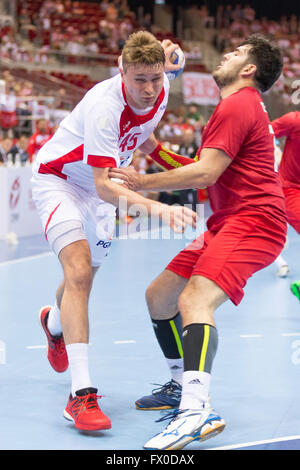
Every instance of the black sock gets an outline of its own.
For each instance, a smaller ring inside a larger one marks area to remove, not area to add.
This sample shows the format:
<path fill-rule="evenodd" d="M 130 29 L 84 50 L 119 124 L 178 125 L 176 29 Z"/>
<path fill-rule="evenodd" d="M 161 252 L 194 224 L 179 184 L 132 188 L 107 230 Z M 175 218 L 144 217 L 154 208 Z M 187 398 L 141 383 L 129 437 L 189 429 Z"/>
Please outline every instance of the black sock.
<path fill-rule="evenodd" d="M 182 342 L 182 322 L 180 312 L 174 317 L 167 320 L 153 320 L 152 318 L 152 323 L 157 340 L 164 355 L 168 359 L 179 359 L 183 357 Z"/>
<path fill-rule="evenodd" d="M 217 349 L 218 343 L 218 336 L 217 329 L 211 325 L 199 323 L 194 323 L 184 327 L 182 336 L 183 338 L 184 362 L 184 371 L 198 371 L 211 373 L 212 365 Z"/>

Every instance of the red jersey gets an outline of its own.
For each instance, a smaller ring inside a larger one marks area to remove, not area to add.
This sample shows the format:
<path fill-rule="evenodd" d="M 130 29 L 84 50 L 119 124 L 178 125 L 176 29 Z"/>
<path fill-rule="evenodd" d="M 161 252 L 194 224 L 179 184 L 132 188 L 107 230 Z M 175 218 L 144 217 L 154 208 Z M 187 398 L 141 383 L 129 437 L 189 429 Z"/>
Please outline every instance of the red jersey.
<path fill-rule="evenodd" d="M 48 133 L 44 134 L 42 134 L 38 131 L 30 137 L 28 144 L 27 150 L 29 157 L 30 162 L 33 162 L 34 158 L 37 153 L 46 142 L 51 138 L 52 134 Z"/>
<path fill-rule="evenodd" d="M 279 168 L 279 174 L 284 188 L 293 187 L 300 189 L 300 112 L 296 111 L 294 112 L 290 112 L 275 120 L 271 123 L 275 134 L 276 138 L 286 137 L 286 140 Z"/>
<path fill-rule="evenodd" d="M 246 87 L 220 101 L 204 130 L 202 138 L 202 144 L 198 151 L 198 156 L 203 148 L 214 148 L 222 150 L 232 159 L 231 163 L 213 186 L 208 187 L 208 193 L 213 215 L 209 218 L 207 225 L 210 230 L 219 230 L 228 216 L 247 210 L 257 214 L 261 212 L 269 214 L 286 223 L 286 218 L 283 192 L 278 174 L 275 170 L 274 153 L 274 136 L 268 115 L 259 92 L 255 88 Z"/>

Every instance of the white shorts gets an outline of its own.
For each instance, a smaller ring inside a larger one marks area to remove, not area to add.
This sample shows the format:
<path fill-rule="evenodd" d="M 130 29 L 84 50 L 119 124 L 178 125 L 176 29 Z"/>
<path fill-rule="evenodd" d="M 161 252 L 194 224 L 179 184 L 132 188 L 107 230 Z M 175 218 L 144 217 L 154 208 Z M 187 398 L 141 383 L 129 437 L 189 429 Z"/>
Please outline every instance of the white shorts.
<path fill-rule="evenodd" d="M 92 266 L 96 267 L 101 265 L 105 258 L 108 254 L 115 226 L 116 211 L 116 207 L 101 200 L 96 193 L 89 192 L 78 186 L 70 184 L 64 180 L 52 175 L 35 175 L 31 178 L 32 186 L 32 196 L 37 209 L 40 216 L 46 237 L 53 251 L 58 255 L 62 248 L 73 242 L 83 239 L 88 241 L 91 253 L 92 261 Z"/>

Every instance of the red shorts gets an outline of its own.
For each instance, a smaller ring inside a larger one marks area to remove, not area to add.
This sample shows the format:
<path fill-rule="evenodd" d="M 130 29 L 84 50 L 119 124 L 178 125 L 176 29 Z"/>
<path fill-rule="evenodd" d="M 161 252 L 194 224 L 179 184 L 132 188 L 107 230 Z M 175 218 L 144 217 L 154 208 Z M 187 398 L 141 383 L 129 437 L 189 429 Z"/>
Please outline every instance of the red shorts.
<path fill-rule="evenodd" d="M 207 231 L 195 240 L 177 255 L 166 268 L 183 277 L 188 279 L 193 275 L 200 275 L 212 280 L 226 293 L 234 304 L 238 306 L 244 295 L 243 289 L 248 279 L 256 272 L 264 268 L 273 262 L 281 252 L 285 244 L 287 227 L 285 223 L 277 220 L 270 216 L 262 214 L 243 212 L 242 214 L 230 216 L 228 220 L 218 232 Z"/>
<path fill-rule="evenodd" d="M 289 188 L 284 188 L 283 190 L 285 198 L 286 211 L 287 215 L 288 222 L 300 235 L 300 189 L 291 187 Z"/>

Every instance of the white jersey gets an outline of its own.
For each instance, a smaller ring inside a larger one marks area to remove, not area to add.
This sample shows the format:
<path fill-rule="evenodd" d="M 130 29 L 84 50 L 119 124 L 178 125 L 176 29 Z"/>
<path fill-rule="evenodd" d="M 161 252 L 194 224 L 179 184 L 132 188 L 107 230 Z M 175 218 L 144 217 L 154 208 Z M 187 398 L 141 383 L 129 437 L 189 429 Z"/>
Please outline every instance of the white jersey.
<path fill-rule="evenodd" d="M 66 180 L 70 183 L 78 185 L 88 191 L 95 192 L 95 188 L 92 167 L 125 167 L 130 164 L 134 150 L 149 138 L 160 121 L 167 107 L 169 91 L 169 81 L 165 74 L 164 85 L 155 105 L 147 114 L 136 115 L 127 102 L 123 83 L 120 74 L 114 77 L 99 83 L 89 90 L 73 110 L 60 124 L 58 129 L 52 138 L 38 152 L 33 168 L 34 174 L 51 174 Z"/>

